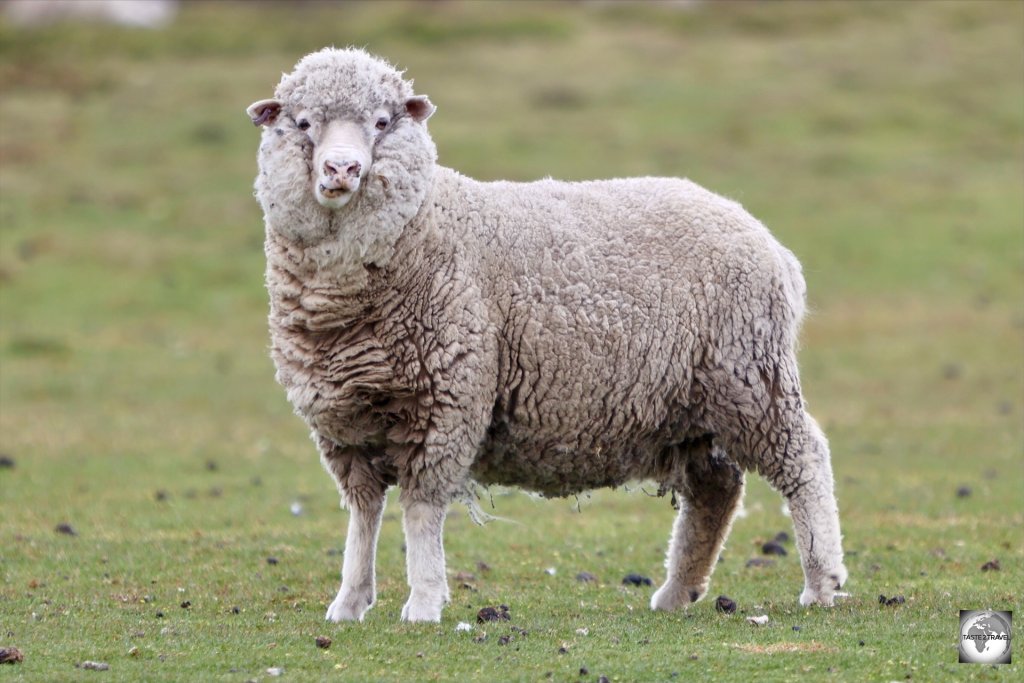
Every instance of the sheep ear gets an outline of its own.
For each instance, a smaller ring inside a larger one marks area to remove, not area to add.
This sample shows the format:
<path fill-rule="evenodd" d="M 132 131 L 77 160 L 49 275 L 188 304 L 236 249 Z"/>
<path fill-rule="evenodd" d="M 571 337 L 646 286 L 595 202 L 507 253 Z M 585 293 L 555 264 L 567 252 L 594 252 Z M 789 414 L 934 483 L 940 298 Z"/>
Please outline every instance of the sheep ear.
<path fill-rule="evenodd" d="M 410 98 L 405 102 L 406 111 L 417 121 L 421 122 L 427 120 L 436 111 L 436 107 L 432 104 L 427 96 L 423 95 L 419 95 Z"/>
<path fill-rule="evenodd" d="M 248 107 L 246 111 L 255 126 L 268 126 L 273 124 L 276 120 L 282 108 L 281 103 L 274 99 L 266 99 L 255 102 Z"/>

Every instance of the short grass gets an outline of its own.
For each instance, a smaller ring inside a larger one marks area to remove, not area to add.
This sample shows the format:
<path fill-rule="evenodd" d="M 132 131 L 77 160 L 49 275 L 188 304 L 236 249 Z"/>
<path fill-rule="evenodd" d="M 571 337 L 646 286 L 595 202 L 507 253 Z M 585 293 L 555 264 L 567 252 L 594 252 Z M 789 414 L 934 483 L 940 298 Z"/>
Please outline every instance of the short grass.
<path fill-rule="evenodd" d="M 172 28 L 158 33 L 64 24 L 35 31 L 0 25 L 0 449 L 16 466 L 0 470 L 0 646 L 19 646 L 26 660 L 0 669 L 3 681 L 81 680 L 216 681 L 268 680 L 268 667 L 284 667 L 283 680 L 595 681 L 752 680 L 1021 680 L 1022 646 L 1014 664 L 997 668 L 957 664 L 958 608 L 1022 609 L 1024 536 L 1024 5 L 1014 2 L 636 4 L 632 3 L 186 3 Z M 292 415 L 267 359 L 260 214 L 251 194 L 257 134 L 242 112 L 303 54 L 331 43 L 365 45 L 404 66 L 440 108 L 431 125 L 443 163 L 480 178 L 582 178 L 648 174 L 684 175 L 741 201 L 802 258 L 814 311 L 804 327 L 802 361 L 807 399 L 831 437 L 851 577 L 848 598 L 832 610 L 798 608 L 801 573 L 793 551 L 770 567 L 746 568 L 763 541 L 790 527 L 776 494 L 755 478 L 706 600 L 680 614 L 653 614 L 646 607 L 652 588 L 620 585 L 627 572 L 663 579 L 662 556 L 673 513 L 668 502 L 637 490 L 546 502 L 498 491 L 493 512 L 512 520 L 477 528 L 457 506 L 446 527 L 453 600 L 440 625 L 404 625 L 397 620 L 406 591 L 397 505 L 391 505 L 381 538 L 378 604 L 362 625 L 327 625 L 321 617 L 336 587 L 346 518 L 300 421 Z M 512 621 L 476 626 L 478 608 L 508 604 Z M 739 602 L 734 617 L 714 612 L 719 593 Z M 106 674 L 75 669 L 85 659 L 110 663 Z M 906 596 L 902 607 L 881 607 L 878 594 Z M 770 625 L 754 629 L 742 617 L 767 613 Z M 334 638 L 330 650 L 313 645 L 318 634 Z M 596 584 L 575 581 L 581 570 L 598 576 Z M 72 524 L 76 537 L 54 532 L 59 523 Z M 980 571 L 993 558 L 1002 570 Z"/>

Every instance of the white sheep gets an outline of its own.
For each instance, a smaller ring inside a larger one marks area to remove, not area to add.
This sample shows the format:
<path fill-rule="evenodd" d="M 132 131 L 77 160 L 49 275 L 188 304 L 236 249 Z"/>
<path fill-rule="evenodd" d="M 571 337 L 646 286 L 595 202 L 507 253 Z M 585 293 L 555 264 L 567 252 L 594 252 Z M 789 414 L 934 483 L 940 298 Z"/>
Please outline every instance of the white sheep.
<path fill-rule="evenodd" d="M 325 615 L 330 621 L 361 620 L 375 600 L 375 552 L 388 486 L 400 485 L 410 594 L 401 619 L 437 622 L 448 597 L 441 530 L 448 505 L 475 483 L 516 485 L 553 497 L 650 478 L 681 499 L 666 559 L 667 579 L 650 601 L 653 609 L 673 610 L 702 598 L 742 495 L 745 470 L 755 469 L 787 498 L 806 580 L 800 604 L 829 604 L 846 577 L 827 441 L 803 405 L 794 346 L 806 291 L 798 260 L 741 207 L 686 180 L 647 178 L 586 182 L 480 183 L 439 165 L 426 124 L 435 107 L 390 65 L 360 50 L 329 48 L 307 56 L 278 85 L 274 99 L 257 101 L 246 111 L 263 130 L 255 190 L 265 214 L 272 355 L 289 399 L 306 422 L 350 512 L 340 591 Z"/>

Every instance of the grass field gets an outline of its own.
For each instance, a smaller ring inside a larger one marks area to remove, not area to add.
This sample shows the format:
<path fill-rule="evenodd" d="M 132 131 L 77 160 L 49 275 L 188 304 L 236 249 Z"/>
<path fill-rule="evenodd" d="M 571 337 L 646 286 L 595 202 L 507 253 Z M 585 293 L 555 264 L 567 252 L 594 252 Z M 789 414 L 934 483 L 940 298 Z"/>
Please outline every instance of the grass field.
<path fill-rule="evenodd" d="M 0 467 L 0 647 L 19 647 L 25 661 L 0 667 L 1 681 L 266 681 L 275 666 L 291 681 L 684 681 L 870 681 L 1021 680 L 1024 647 L 1017 645 L 1015 663 L 1001 667 L 957 664 L 958 609 L 1007 609 L 1024 614 L 1024 4 L 1011 2 L 824 3 L 705 2 L 687 8 L 633 3 L 185 3 L 174 26 L 160 33 L 68 24 L 28 31 L 0 22 L 0 450 L 14 467 Z M 765 541 L 790 528 L 777 495 L 755 476 L 706 600 L 679 614 L 648 612 L 651 588 L 620 585 L 630 571 L 659 580 L 673 509 L 642 491 L 601 491 L 577 500 L 538 501 L 517 493 L 495 492 L 493 514 L 513 520 L 476 528 L 456 505 L 445 536 L 453 598 L 440 625 L 405 625 L 397 619 L 406 594 L 398 505 L 389 507 L 380 542 L 377 604 L 362 625 L 325 625 L 324 609 L 336 590 L 346 518 L 304 428 L 275 382 L 268 352 L 260 211 L 251 195 L 258 135 L 244 114 L 301 55 L 328 44 L 365 46 L 404 67 L 439 108 L 430 124 L 443 163 L 482 179 L 683 175 L 742 202 L 802 258 L 813 312 L 804 326 L 801 359 L 809 406 L 830 435 L 848 557 L 850 597 L 831 610 L 798 607 L 801 573 L 794 547 L 768 567 L 746 567 Z M 482 607 L 504 603 L 513 620 L 455 632 Z M 737 615 L 718 614 L 713 599 L 724 593 L 739 603 Z M 106 673 L 75 668 L 86 659 L 110 664 Z M 878 594 L 905 596 L 902 606 L 879 606 Z M 765 628 L 745 623 L 754 613 L 770 616 Z M 600 581 L 577 582 L 581 570 Z"/>

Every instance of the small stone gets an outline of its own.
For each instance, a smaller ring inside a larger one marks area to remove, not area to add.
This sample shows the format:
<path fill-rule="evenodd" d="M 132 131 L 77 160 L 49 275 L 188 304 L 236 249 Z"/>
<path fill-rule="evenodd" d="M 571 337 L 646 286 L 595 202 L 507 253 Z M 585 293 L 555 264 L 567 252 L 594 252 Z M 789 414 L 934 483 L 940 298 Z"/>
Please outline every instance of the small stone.
<path fill-rule="evenodd" d="M 549 567 L 544 570 L 547 575 L 551 576 L 555 576 L 557 573 L 557 569 L 553 567 Z"/>
<path fill-rule="evenodd" d="M 748 568 L 757 567 L 770 567 L 775 565 L 775 560 L 764 558 L 756 557 L 758 558 L 752 558 L 747 561 L 745 566 Z"/>
<path fill-rule="evenodd" d="M 600 675 L 597 681 L 597 683 L 610 683 L 608 677 L 604 675 Z"/>
<path fill-rule="evenodd" d="M 580 628 L 576 629 L 576 634 L 578 635 L 585 636 L 589 635 L 589 628 L 583 627 L 585 628 Z"/>
<path fill-rule="evenodd" d="M 272 557 L 267 557 L 266 560 L 267 564 L 272 565 L 277 565 L 280 561 L 275 557 L 270 556 Z"/>
<path fill-rule="evenodd" d="M 140 651 L 138 647 L 134 646 L 130 648 L 128 652 L 128 656 L 133 657 L 139 656 L 138 655 Z"/>
<path fill-rule="evenodd" d="M 858 644 L 858 646 L 863 647 L 865 646 L 865 642 L 864 640 L 860 640 Z"/>
<path fill-rule="evenodd" d="M 240 614 L 241 609 L 237 606 L 233 606 L 231 609 L 231 613 L 234 614 Z"/>
<path fill-rule="evenodd" d="M 473 630 L 472 625 L 466 622 L 460 622 L 456 625 L 455 630 L 457 632 L 469 632 Z"/>
<path fill-rule="evenodd" d="M 794 632 L 798 632 L 802 630 L 802 627 L 798 625 L 794 625 L 792 628 L 792 629 Z"/>
<path fill-rule="evenodd" d="M 956 496 L 959 498 L 966 498 L 972 496 L 972 490 L 969 486 L 963 485 L 958 487 L 956 491 Z"/>
<path fill-rule="evenodd" d="M 757 626 L 766 626 L 769 622 L 769 617 L 766 615 L 758 615 L 756 616 L 747 617 L 746 621 L 752 625 Z"/>
<path fill-rule="evenodd" d="M 985 572 L 992 571 L 1000 571 L 1001 569 L 1000 561 L 996 558 L 985 563 L 981 567 L 981 571 Z"/>
<path fill-rule="evenodd" d="M 588 667 L 584 666 L 579 668 L 579 673 L 581 676 L 585 676 L 589 675 L 589 672 Z"/>
<path fill-rule="evenodd" d="M 493 621 L 511 620 L 507 605 L 502 605 L 497 608 L 493 607 L 485 607 L 478 611 L 476 619 L 478 623 L 483 623 Z"/>
<path fill-rule="evenodd" d="M 0 664 L 13 664 L 20 663 L 25 659 L 23 654 L 17 647 L 0 647 Z"/>
<path fill-rule="evenodd" d="M 298 501 L 293 501 L 290 506 L 290 513 L 294 516 L 301 516 L 303 513 L 303 508 L 302 504 Z"/>
<path fill-rule="evenodd" d="M 653 586 L 653 581 L 648 577 L 633 573 L 629 573 L 622 580 L 622 585 L 645 586 Z"/>
<path fill-rule="evenodd" d="M 321 649 L 329 649 L 332 643 L 332 639 L 326 636 L 318 636 L 315 640 L 316 646 Z"/>
<path fill-rule="evenodd" d="M 266 669 L 267 674 L 272 677 L 277 677 L 281 676 L 284 672 L 284 667 L 271 667 Z"/>
<path fill-rule="evenodd" d="M 166 490 L 160 489 L 155 492 L 154 497 L 156 501 L 161 502 L 168 500 L 170 494 Z"/>
<path fill-rule="evenodd" d="M 12 469 L 15 467 L 15 463 L 14 459 L 9 456 L 3 453 L 0 457 L 0 469 Z"/>
<path fill-rule="evenodd" d="M 776 534 L 773 540 L 777 543 L 781 544 L 790 542 L 790 538 L 789 534 L 785 531 L 781 531 Z"/>
<path fill-rule="evenodd" d="M 158 611 L 155 613 L 155 617 L 159 619 L 164 617 L 165 616 L 163 612 L 162 611 Z"/>
<path fill-rule="evenodd" d="M 76 536 L 78 535 L 77 531 L 69 524 L 63 522 L 56 525 L 55 530 L 56 533 L 72 536 Z"/>
<path fill-rule="evenodd" d="M 185 600 L 180 605 L 182 609 L 189 609 L 192 605 L 191 601 Z"/>
<path fill-rule="evenodd" d="M 596 582 L 598 581 L 597 577 L 593 574 L 589 572 L 585 571 L 581 571 L 575 577 L 578 582 L 588 583 L 591 582 Z"/>
<path fill-rule="evenodd" d="M 105 671 L 110 669 L 109 664 L 103 662 L 91 661 L 87 660 L 75 665 L 77 667 L 86 670 Z"/>
<path fill-rule="evenodd" d="M 568 649 L 564 646 L 562 646 L 558 649 L 558 653 L 563 655 L 568 653 Z"/>
<path fill-rule="evenodd" d="M 219 469 L 218 465 L 215 461 L 211 459 L 206 461 L 205 468 L 206 466 L 207 471 L 216 471 Z"/>
<path fill-rule="evenodd" d="M 722 595 L 717 598 L 715 605 L 716 611 L 726 614 L 732 614 L 736 612 L 737 606 L 733 600 L 726 596 Z"/>
<path fill-rule="evenodd" d="M 508 644 L 512 637 L 508 635 L 504 635 L 499 637 L 498 641 L 497 641 L 499 646 L 503 646 Z"/>
<path fill-rule="evenodd" d="M 763 544 L 761 550 L 764 555 L 786 556 L 787 552 L 785 548 L 777 542 L 773 541 L 770 541 Z"/>

